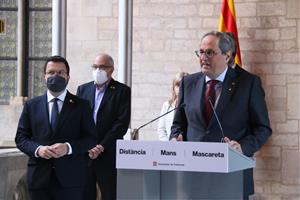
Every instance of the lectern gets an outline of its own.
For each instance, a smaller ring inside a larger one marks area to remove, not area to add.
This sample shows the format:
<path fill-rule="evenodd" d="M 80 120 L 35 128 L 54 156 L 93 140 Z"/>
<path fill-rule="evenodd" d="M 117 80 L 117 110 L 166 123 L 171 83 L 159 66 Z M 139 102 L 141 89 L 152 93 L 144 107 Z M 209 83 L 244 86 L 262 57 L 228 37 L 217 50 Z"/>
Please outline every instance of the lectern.
<path fill-rule="evenodd" d="M 187 199 L 242 199 L 243 195 L 243 172 L 242 170 L 255 167 L 255 161 L 251 158 L 247 157 L 232 149 L 225 143 L 189 142 L 173 142 L 125 140 L 117 140 L 116 166 L 118 170 L 117 181 L 117 197 L 119 200 L 128 199 L 166 199 L 178 199 L 182 200 Z"/>

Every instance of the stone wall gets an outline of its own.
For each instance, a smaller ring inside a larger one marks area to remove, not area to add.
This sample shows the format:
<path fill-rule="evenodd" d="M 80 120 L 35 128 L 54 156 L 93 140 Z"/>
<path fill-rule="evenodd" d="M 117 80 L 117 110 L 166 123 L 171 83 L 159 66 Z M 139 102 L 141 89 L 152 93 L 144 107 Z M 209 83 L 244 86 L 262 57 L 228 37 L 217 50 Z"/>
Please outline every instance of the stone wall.
<path fill-rule="evenodd" d="M 26 190 L 23 190 L 27 187 L 23 183 L 21 179 L 24 175 L 26 170 L 26 165 L 28 158 L 27 156 L 26 156 L 18 150 L 16 149 L 0 149 L 0 178 L 1 176 L 0 183 L 0 200 L 28 200 L 28 198 L 25 198 L 27 194 Z"/>
<path fill-rule="evenodd" d="M 261 199 L 300 199 L 299 156 L 299 120 L 300 116 L 299 107 L 300 94 L 299 90 L 300 76 L 300 50 L 300 0 L 236 0 L 235 3 L 243 66 L 251 72 L 260 76 L 263 82 L 273 131 L 273 135 L 266 146 L 257 155 L 257 166 L 255 170 L 256 192 Z M 199 65 L 193 51 L 198 48 L 200 39 L 205 32 L 217 29 L 221 5 L 219 0 L 138 0 L 134 1 L 133 37 L 133 56 L 132 121 L 131 125 L 133 129 L 159 115 L 162 104 L 169 97 L 171 80 L 178 71 L 186 71 L 190 73 L 199 71 Z M 118 0 L 68 0 L 67 29 L 67 57 L 71 65 L 71 77 L 69 89 L 75 93 L 77 85 L 91 80 L 91 72 L 90 65 L 98 52 L 107 52 L 115 58 L 117 67 L 118 37 Z M 152 140 L 157 140 L 156 127 L 156 122 L 141 130 L 141 139 Z"/>
<path fill-rule="evenodd" d="M 24 100 L 27 98 L 19 97 L 14 97 L 16 98 L 11 98 L 10 103 L 10 105 L 0 105 L 0 146 L 3 147 L 11 147 L 15 146 L 14 138 L 16 133 L 18 121 L 22 111 Z"/>

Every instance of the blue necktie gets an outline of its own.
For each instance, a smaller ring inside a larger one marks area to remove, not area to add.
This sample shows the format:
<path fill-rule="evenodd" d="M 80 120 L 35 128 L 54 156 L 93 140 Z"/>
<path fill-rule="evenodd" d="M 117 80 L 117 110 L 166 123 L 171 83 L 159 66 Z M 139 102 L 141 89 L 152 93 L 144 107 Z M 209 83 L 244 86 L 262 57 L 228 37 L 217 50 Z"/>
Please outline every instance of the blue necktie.
<path fill-rule="evenodd" d="M 51 126 L 53 131 L 55 130 L 57 123 L 58 116 L 59 114 L 57 101 L 59 100 L 56 98 L 53 99 L 53 104 L 51 112 Z"/>

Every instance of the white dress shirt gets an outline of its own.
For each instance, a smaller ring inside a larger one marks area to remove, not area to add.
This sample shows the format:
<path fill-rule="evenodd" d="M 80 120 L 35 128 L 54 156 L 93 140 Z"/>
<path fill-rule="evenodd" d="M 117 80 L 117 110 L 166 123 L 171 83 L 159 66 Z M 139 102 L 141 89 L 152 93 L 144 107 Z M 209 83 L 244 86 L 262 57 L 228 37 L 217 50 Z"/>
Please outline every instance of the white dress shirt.
<path fill-rule="evenodd" d="M 48 89 L 47 94 L 47 98 L 49 114 L 49 121 L 51 124 L 51 113 L 53 105 L 53 99 L 55 98 L 50 92 Z M 59 113 L 61 112 L 63 104 L 64 101 L 67 93 L 67 91 L 65 88 L 64 92 L 57 97 L 56 98 L 58 99 L 57 103 L 58 105 L 58 109 Z M 66 143 L 68 146 L 68 150 L 67 155 L 73 154 L 72 153 L 72 148 L 69 142 L 66 142 Z M 37 153 L 39 149 L 42 145 L 40 145 L 40 147 L 39 145 L 35 151 L 35 156 L 38 157 Z"/>

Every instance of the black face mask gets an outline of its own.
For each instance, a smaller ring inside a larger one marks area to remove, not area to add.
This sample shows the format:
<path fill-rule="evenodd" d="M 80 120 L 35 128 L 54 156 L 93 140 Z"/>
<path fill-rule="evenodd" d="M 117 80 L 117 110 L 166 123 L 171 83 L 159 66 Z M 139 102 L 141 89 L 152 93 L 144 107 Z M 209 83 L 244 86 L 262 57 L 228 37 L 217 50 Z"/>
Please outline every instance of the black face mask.
<path fill-rule="evenodd" d="M 67 83 L 65 79 L 63 77 L 56 75 L 54 76 L 52 76 L 47 79 L 47 87 L 50 91 L 55 92 L 59 92 L 63 91 L 66 87 Z"/>

